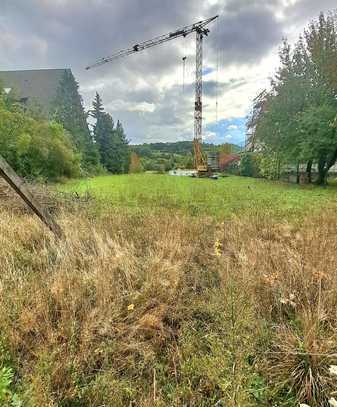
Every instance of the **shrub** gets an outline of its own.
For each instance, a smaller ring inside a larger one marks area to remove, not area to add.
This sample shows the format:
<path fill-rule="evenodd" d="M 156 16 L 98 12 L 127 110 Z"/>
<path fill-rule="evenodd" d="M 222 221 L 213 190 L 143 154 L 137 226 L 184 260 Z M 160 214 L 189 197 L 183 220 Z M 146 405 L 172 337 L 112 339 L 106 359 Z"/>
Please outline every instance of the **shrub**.
<path fill-rule="evenodd" d="M 258 157 L 256 153 L 247 152 L 243 154 L 242 154 L 240 162 L 240 175 L 248 177 L 258 177 L 260 176 L 258 164 Z"/>
<path fill-rule="evenodd" d="M 0 108 L 0 153 L 18 173 L 22 176 L 30 178 L 36 178 L 55 179 L 59 177 L 72 177 L 80 175 L 80 156 L 75 153 L 68 137 L 62 126 L 53 122 L 39 121 L 33 119 L 20 112 L 11 112 Z"/>

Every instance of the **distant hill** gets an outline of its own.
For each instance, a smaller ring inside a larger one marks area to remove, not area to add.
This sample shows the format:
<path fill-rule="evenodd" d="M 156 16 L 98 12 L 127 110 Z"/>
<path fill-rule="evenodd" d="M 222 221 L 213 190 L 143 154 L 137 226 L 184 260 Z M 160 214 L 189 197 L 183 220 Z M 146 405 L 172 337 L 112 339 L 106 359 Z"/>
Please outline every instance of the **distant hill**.
<path fill-rule="evenodd" d="M 136 145 L 130 145 L 130 149 L 138 155 L 140 156 L 142 164 L 145 170 L 160 171 L 167 171 L 176 168 L 193 168 L 193 145 L 192 141 L 179 141 L 177 142 L 169 142 L 165 143 L 161 142 L 155 143 L 147 143 Z M 204 153 L 220 151 L 225 147 L 222 145 L 216 145 L 203 142 L 202 149 Z M 236 153 L 242 150 L 240 147 L 233 144 L 229 144 L 231 148 L 231 153 Z M 225 146 L 228 148 L 228 144 Z"/>
<path fill-rule="evenodd" d="M 149 154 L 149 152 L 157 152 L 179 154 L 188 154 L 192 152 L 193 148 L 192 141 L 181 141 L 177 142 L 171 142 L 163 143 L 165 142 L 151 143 L 146 143 L 135 145 L 130 145 L 131 149 L 141 156 Z M 203 143 L 202 146 L 203 151 L 207 152 L 210 151 L 220 151 L 222 146 L 208 143 Z M 232 148 L 232 153 L 236 153 L 243 149 L 239 146 L 234 144 L 229 144 Z"/>

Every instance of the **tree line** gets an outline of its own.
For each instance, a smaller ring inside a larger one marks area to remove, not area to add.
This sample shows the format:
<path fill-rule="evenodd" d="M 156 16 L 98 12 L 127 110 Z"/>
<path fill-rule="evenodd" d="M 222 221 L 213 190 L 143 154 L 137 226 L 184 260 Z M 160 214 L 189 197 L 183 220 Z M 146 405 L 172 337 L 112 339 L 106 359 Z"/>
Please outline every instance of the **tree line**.
<path fill-rule="evenodd" d="M 92 108 L 88 113 L 84 109 L 82 100 L 78 90 L 78 84 L 70 71 L 66 71 L 60 83 L 48 117 L 43 116 L 38 106 L 32 106 L 28 108 L 17 102 L 15 94 L 11 92 L 7 95 L 0 85 L 0 153 L 20 175 L 27 178 L 52 180 L 63 177 L 75 177 L 92 175 L 106 171 L 113 173 L 121 173 L 128 172 L 130 157 L 128 143 L 123 127 L 119 120 L 115 125 L 111 116 L 105 112 L 100 96 L 96 94 Z M 94 121 L 93 131 L 89 131 L 88 120 L 90 115 Z"/>
<path fill-rule="evenodd" d="M 318 19 L 312 21 L 293 48 L 285 39 L 280 50 L 280 67 L 271 82 L 270 90 L 265 90 L 256 97 L 247 125 L 250 136 L 249 141 L 251 147 L 256 151 L 257 161 L 263 175 L 270 177 L 277 177 L 284 166 L 291 164 L 296 168 L 298 174 L 300 165 L 305 165 L 307 182 L 313 182 L 312 174 L 313 166 L 317 167 L 318 175 L 316 182 L 321 185 L 326 184 L 329 170 L 336 163 L 337 157 L 337 15 L 332 13 L 325 15 L 321 13 Z M 252 159 L 249 155 L 244 157 L 244 163 Z"/>
<path fill-rule="evenodd" d="M 175 169 L 194 169 L 193 148 L 193 141 L 179 141 L 177 142 L 168 142 L 146 143 L 138 145 L 131 145 L 130 148 L 132 152 L 133 160 L 137 160 L 137 156 L 140 157 L 140 167 L 137 166 L 139 173 L 139 169 L 147 171 L 165 172 Z M 227 148 L 227 153 L 236 153 L 240 151 L 240 147 L 233 144 L 217 145 L 206 143 L 202 143 L 202 149 L 205 154 L 218 152 L 223 154 Z M 135 168 L 134 164 L 132 168 Z M 134 170 L 129 172 L 135 172 Z"/>

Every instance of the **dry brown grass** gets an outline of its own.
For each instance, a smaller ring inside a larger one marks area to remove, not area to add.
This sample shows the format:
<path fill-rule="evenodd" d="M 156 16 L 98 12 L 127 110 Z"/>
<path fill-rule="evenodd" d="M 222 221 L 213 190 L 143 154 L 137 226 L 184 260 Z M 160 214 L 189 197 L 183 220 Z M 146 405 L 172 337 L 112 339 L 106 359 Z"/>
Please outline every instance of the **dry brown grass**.
<path fill-rule="evenodd" d="M 164 213 L 140 215 L 121 212 L 92 218 L 84 211 L 60 214 L 60 222 L 66 234 L 65 240 L 55 241 L 34 218 L 26 214 L 18 216 L 2 210 L 0 220 L 0 326 L 2 346 L 7 349 L 17 374 L 17 391 L 28 406 L 90 406 L 213 405 L 220 400 L 231 406 L 269 405 L 281 401 L 285 403 L 293 395 L 312 406 L 323 406 L 336 389 L 328 371 L 329 365 L 336 364 L 337 292 L 336 278 L 337 218 L 333 211 L 300 224 L 277 224 L 263 218 L 232 220 L 220 225 L 210 218 L 175 217 Z M 254 382 L 256 377 L 264 377 L 266 390 Z"/>
<path fill-rule="evenodd" d="M 269 343 L 267 349 L 262 350 L 259 359 L 272 384 L 282 386 L 286 385 L 296 394 L 298 401 L 306 402 L 313 406 L 328 405 L 327 400 L 336 390 L 337 377 L 331 377 L 328 372 L 329 365 L 335 365 L 337 360 L 337 266 L 336 262 L 337 244 L 337 218 L 333 210 L 313 218 L 307 218 L 303 224 L 276 224 L 262 217 L 248 221 L 236 220 L 225 228 L 224 241 L 224 254 L 235 273 L 242 282 L 247 294 L 253 298 L 257 318 L 267 323 L 269 332 Z"/>

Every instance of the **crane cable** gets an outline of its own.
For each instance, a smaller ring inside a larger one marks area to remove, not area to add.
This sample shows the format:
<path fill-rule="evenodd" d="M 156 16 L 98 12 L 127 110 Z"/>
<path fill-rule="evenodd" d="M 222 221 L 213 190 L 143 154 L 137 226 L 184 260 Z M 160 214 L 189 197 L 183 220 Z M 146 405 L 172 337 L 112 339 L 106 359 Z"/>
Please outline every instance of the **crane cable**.
<path fill-rule="evenodd" d="M 185 82 L 186 66 L 186 61 L 187 57 L 185 55 L 182 59 L 183 63 L 183 84 L 182 82 L 183 88 L 182 90 L 184 95 L 185 91 Z"/>
<path fill-rule="evenodd" d="M 216 28 L 217 50 L 216 48 L 216 128 L 218 124 L 218 96 L 219 72 L 219 19 L 217 19 Z"/>

